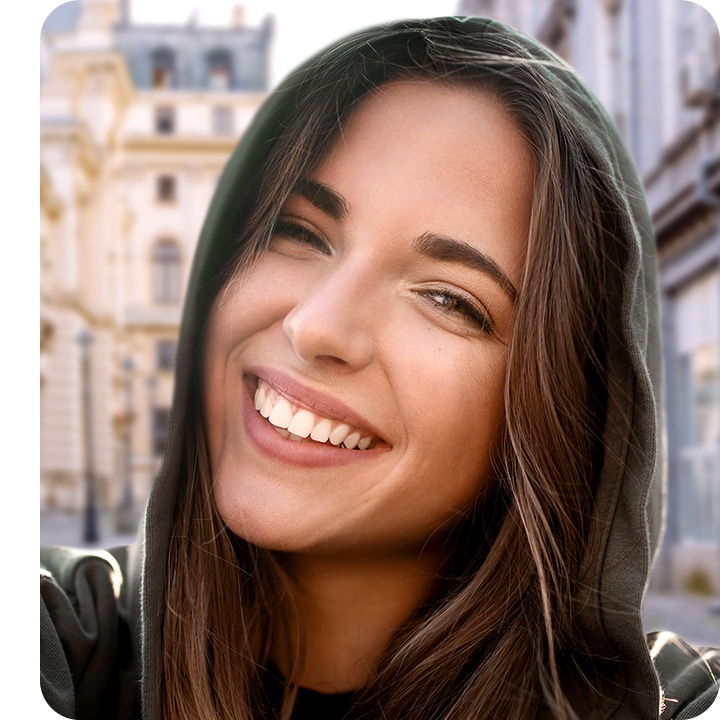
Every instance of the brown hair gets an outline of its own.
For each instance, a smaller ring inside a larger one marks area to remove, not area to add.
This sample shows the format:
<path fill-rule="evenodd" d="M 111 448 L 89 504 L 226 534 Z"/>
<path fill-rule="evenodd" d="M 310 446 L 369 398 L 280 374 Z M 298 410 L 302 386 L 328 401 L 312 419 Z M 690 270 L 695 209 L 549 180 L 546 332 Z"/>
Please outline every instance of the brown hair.
<path fill-rule="evenodd" d="M 206 308 L 232 274 L 248 266 L 269 238 L 278 210 L 299 177 L 306 176 L 327 151 L 347 115 L 363 96 L 382 84 L 406 77 L 474 86 L 494 95 L 518 124 L 534 152 L 535 184 L 527 257 L 510 348 L 505 392 L 506 420 L 495 465 L 496 487 L 456 528 L 452 558 L 439 593 L 413 616 L 392 641 L 358 703 L 357 717 L 421 720 L 482 717 L 534 718 L 542 705 L 557 720 L 576 718 L 567 677 L 591 676 L 593 659 L 573 621 L 596 484 L 603 458 L 602 434 L 607 396 L 606 364 L 608 317 L 617 310 L 611 291 L 622 234 L 623 205 L 607 164 L 578 129 L 578 114 L 591 120 L 598 111 L 582 92 L 574 93 L 575 76 L 562 62 L 530 41 L 523 42 L 497 24 L 445 19 L 399 23 L 355 35 L 321 55 L 289 80 L 275 99 L 277 123 L 268 156 L 257 164 L 256 195 L 238 199 L 236 240 L 222 249 L 197 298 Z M 165 718 L 270 718 L 278 715 L 262 685 L 272 643 L 291 637 L 290 625 L 297 622 L 290 585 L 272 554 L 230 535 L 214 508 L 197 381 L 192 386 L 184 432 L 185 456 L 167 566 L 161 693 Z M 196 363 L 198 379 L 202 371 L 199 354 Z"/>

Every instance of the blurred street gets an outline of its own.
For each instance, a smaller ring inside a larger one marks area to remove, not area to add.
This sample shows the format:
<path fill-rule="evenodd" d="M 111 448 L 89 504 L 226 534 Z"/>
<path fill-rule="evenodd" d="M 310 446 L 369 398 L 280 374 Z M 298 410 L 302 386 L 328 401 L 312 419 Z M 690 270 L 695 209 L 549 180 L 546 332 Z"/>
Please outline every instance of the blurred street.
<path fill-rule="evenodd" d="M 656 630 L 669 630 L 675 632 L 691 643 L 700 646 L 720 647 L 720 598 L 702 597 L 685 594 L 671 594 L 649 593 L 646 599 L 644 614 L 645 627 L 648 632 Z M 74 547 L 93 547 L 106 548 L 131 543 L 135 540 L 135 534 L 116 532 L 113 514 L 105 513 L 98 516 L 99 540 L 94 543 L 83 542 L 83 517 L 79 514 L 46 511 L 41 513 L 40 543 L 44 545 L 66 545 Z"/>
<path fill-rule="evenodd" d="M 56 511 L 41 511 L 40 518 L 40 545 L 61 545 L 80 548 L 110 548 L 132 543 L 135 539 L 135 533 L 118 532 L 115 528 L 115 520 L 111 512 L 99 513 L 97 520 L 98 538 L 97 542 L 88 543 L 83 540 L 83 523 L 84 519 L 82 514 Z"/>
<path fill-rule="evenodd" d="M 644 610 L 644 622 L 646 631 L 667 630 L 675 632 L 693 645 L 720 647 L 720 598 L 701 597 L 684 594 L 667 594 L 649 593 L 646 599 Z"/>

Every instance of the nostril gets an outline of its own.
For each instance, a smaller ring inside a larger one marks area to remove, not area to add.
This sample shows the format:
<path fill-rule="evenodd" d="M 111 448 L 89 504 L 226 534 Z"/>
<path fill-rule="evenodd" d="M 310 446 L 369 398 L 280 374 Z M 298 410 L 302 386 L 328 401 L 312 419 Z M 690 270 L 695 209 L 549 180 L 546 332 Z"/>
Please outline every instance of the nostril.
<path fill-rule="evenodd" d="M 346 361 L 338 357 L 333 356 L 329 355 L 321 355 L 315 358 L 317 362 L 324 363 L 330 365 L 335 365 L 340 366 L 349 364 Z"/>

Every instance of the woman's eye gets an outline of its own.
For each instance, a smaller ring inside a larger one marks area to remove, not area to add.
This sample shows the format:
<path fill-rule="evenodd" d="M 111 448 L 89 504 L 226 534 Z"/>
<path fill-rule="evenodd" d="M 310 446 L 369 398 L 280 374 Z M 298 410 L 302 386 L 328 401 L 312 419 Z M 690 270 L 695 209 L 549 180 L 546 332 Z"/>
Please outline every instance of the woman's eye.
<path fill-rule="evenodd" d="M 324 239 L 303 224 L 294 221 L 281 219 L 276 222 L 273 231 L 273 239 L 288 239 L 300 244 L 309 246 L 325 254 L 330 254 L 329 247 Z"/>
<path fill-rule="evenodd" d="M 440 289 L 429 289 L 422 294 L 430 300 L 444 313 L 456 316 L 460 319 L 476 325 L 484 334 L 494 335 L 494 330 L 487 313 L 479 307 L 477 303 L 459 294 Z"/>

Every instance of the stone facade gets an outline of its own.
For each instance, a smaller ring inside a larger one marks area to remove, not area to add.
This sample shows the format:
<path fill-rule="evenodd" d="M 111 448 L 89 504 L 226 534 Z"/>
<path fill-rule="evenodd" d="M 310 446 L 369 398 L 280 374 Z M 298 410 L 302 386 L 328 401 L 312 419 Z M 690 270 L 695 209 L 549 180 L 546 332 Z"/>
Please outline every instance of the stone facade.
<path fill-rule="evenodd" d="M 234 11 L 234 23 L 225 28 L 132 25 L 127 16 L 127 4 L 111 0 L 75 0 L 57 8 L 46 20 L 42 34 L 40 213 L 41 239 L 41 507 L 78 512 L 87 505 L 87 487 L 92 484 L 98 509 L 115 509 L 130 497 L 137 516 L 159 466 L 172 392 L 174 356 L 184 291 L 195 245 L 210 198 L 228 156 L 267 92 L 272 25 L 269 20 L 256 29 L 243 26 L 241 7 Z M 84 333 L 91 338 L 86 346 L 79 340 Z"/>
<path fill-rule="evenodd" d="M 652 579 L 658 587 L 685 589 L 705 587 L 720 593 L 720 35 L 713 19 L 700 5 L 682 0 L 464 0 L 459 3 L 458 13 L 490 16 L 513 25 L 544 42 L 574 66 L 591 85 L 615 121 L 638 166 L 646 189 L 657 238 L 662 299 L 668 467 L 668 499 L 665 543 Z"/>

